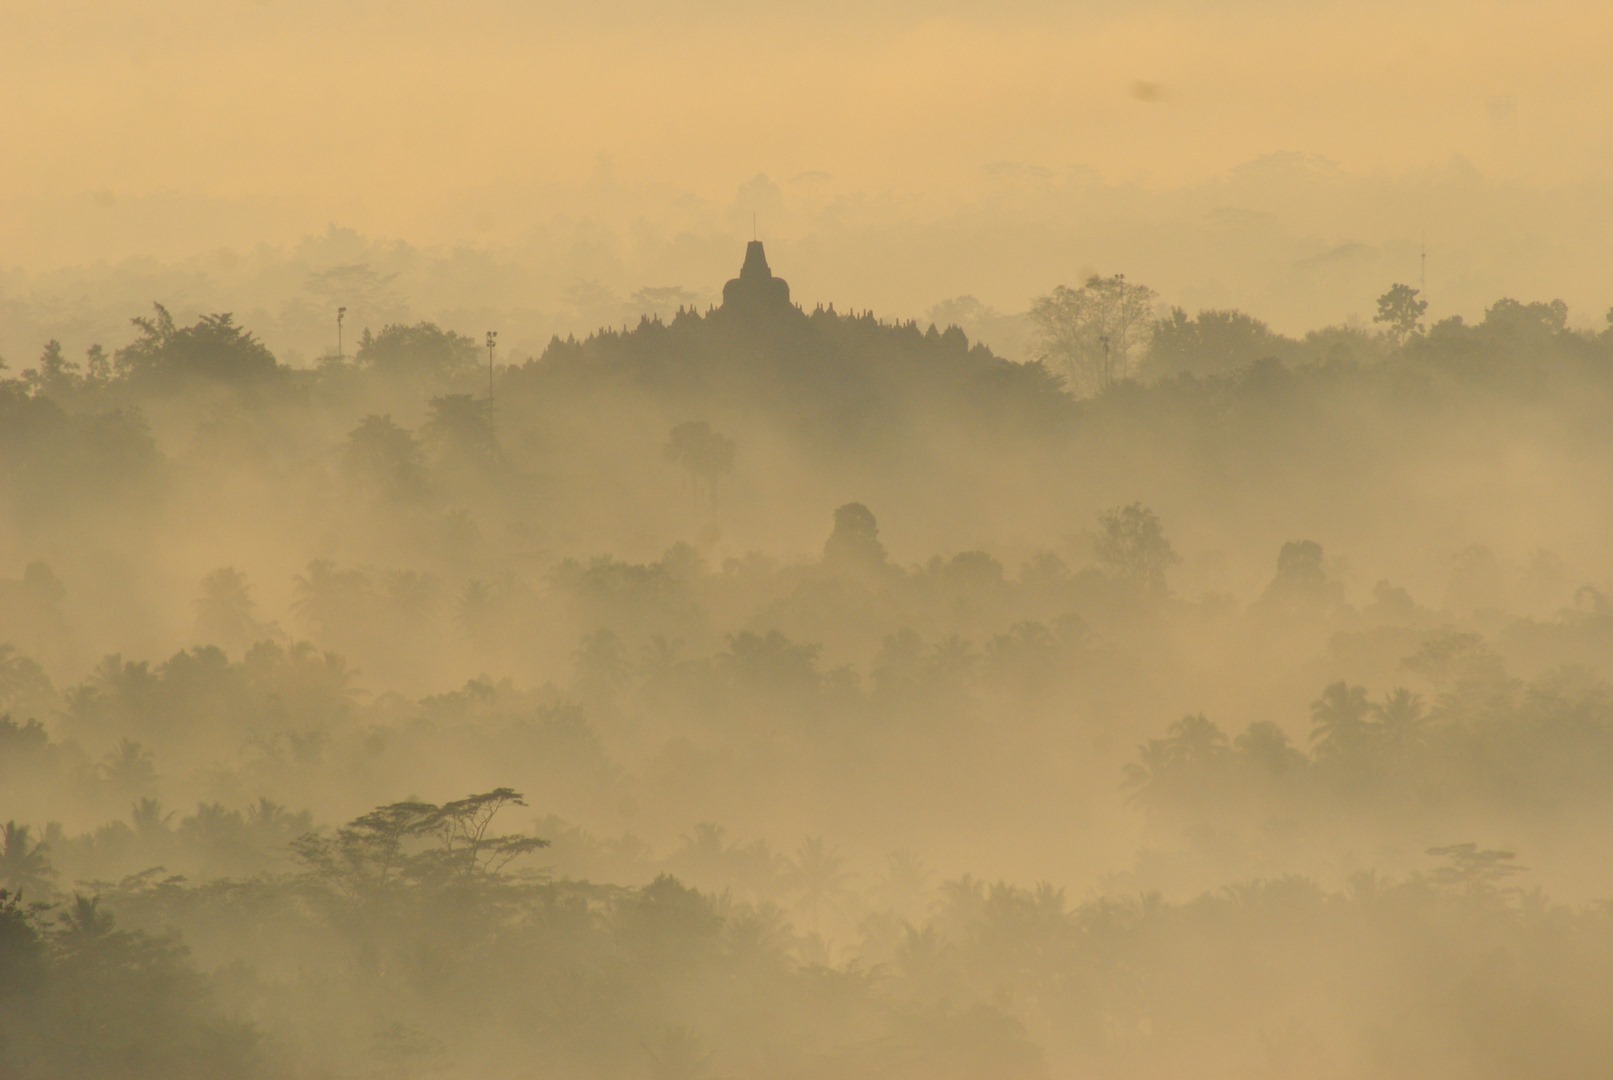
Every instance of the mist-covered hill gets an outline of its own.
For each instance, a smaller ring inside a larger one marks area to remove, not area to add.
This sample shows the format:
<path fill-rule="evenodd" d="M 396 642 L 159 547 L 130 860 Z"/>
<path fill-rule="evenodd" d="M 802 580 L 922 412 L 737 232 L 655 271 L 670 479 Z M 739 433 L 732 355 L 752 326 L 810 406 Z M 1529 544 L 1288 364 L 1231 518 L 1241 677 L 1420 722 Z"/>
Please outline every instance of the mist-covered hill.
<path fill-rule="evenodd" d="M 512 358 L 497 339 L 423 321 L 362 327 L 316 366 L 287 365 L 232 315 L 138 314 L 124 342 L 74 358 L 53 342 L 0 390 L 0 1063 L 18 1076 L 718 1076 L 1395 1075 L 1595 1075 L 1612 1059 L 1597 1020 L 1613 870 L 1593 853 L 1613 788 L 1609 477 L 1613 334 L 1572 330 L 1563 305 L 1496 299 L 1481 321 L 1424 323 L 1416 289 L 1391 287 L 1372 331 L 1334 327 L 1290 338 L 1244 312 L 1159 309 L 1137 283 L 1094 277 L 1033 306 L 1038 361 L 1012 362 L 949 327 L 796 304 L 756 243 L 721 298 Z M 1105 299 L 1130 297 L 1147 317 L 1123 326 Z"/>

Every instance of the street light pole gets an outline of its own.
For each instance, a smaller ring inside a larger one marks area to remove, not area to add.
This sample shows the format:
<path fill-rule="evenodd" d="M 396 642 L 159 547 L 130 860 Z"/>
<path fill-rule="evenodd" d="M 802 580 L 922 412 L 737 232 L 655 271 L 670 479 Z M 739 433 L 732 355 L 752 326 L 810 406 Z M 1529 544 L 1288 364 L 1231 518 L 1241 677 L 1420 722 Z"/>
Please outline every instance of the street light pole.
<path fill-rule="evenodd" d="M 488 354 L 489 391 L 488 400 L 489 425 L 491 429 L 494 392 L 494 351 L 496 343 L 497 331 L 490 331 L 486 333 L 485 341 Z"/>

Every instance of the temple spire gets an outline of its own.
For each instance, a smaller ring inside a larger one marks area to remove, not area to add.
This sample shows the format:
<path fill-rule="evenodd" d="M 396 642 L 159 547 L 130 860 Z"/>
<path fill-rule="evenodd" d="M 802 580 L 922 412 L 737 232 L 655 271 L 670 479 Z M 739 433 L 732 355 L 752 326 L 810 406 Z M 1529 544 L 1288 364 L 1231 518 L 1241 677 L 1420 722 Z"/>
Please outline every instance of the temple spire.
<path fill-rule="evenodd" d="M 789 287 L 783 279 L 773 276 L 767 261 L 763 244 L 758 239 L 748 242 L 745 257 L 738 277 L 727 282 L 723 291 L 723 309 L 728 310 L 746 310 L 753 311 L 790 307 Z"/>

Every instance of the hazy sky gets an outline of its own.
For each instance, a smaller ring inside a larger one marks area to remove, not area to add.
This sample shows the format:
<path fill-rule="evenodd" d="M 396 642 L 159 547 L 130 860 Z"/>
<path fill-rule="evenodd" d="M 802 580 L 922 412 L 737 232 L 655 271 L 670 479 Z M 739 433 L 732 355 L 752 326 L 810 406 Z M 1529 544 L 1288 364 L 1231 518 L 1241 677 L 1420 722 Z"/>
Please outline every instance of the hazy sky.
<path fill-rule="evenodd" d="M 368 0 L 335 4 L 298 0 L 94 0 L 0 0 L 0 207 L 1 263 L 30 271 L 146 254 L 168 259 L 221 247 L 288 243 L 333 223 L 420 244 L 512 242 L 558 217 L 590 218 L 619 235 L 749 231 L 749 208 L 761 213 L 764 234 L 851 251 L 848 230 L 874 241 L 881 229 L 964 220 L 1021 229 L 1029 216 L 1087 213 L 1070 192 L 1100 187 L 1134 194 L 1124 217 L 1141 222 L 1189 212 L 1170 199 L 1209 189 L 1194 218 L 1220 210 L 1213 190 L 1243 164 L 1272 154 L 1309 155 L 1333 173 L 1375 186 L 1333 227 L 1329 190 L 1304 183 L 1284 189 L 1285 228 L 1305 234 L 1318 256 L 1343 243 L 1393 244 L 1431 231 L 1435 248 L 1461 242 L 1498 268 L 1534 241 L 1593 302 L 1613 299 L 1613 273 L 1591 282 L 1592 248 L 1551 252 L 1561 230 L 1600 239 L 1609 224 L 1566 221 L 1542 204 L 1599 207 L 1613 177 L 1613 76 L 1608 75 L 1613 16 L 1605 0 L 1186 2 L 859 4 L 568 2 Z M 1185 297 L 1282 305 L 1276 267 L 1248 273 L 1258 288 L 1196 273 L 1174 282 Z M 924 280 L 923 289 L 988 295 L 1007 306 L 1054 283 L 1041 263 L 1021 281 Z M 1437 220 L 1453 169 L 1464 184 L 1508 193 L 1473 205 L 1480 220 Z M 1070 273 L 1121 259 L 1125 231 L 1068 258 Z M 761 173 L 778 191 L 754 207 L 735 191 Z"/>

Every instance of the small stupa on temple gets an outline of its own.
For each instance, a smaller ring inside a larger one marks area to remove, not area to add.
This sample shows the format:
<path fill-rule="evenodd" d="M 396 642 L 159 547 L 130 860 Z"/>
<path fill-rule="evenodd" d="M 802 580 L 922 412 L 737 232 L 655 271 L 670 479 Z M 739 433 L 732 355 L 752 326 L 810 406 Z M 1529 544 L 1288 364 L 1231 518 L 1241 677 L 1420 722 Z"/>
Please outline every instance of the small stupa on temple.
<path fill-rule="evenodd" d="M 773 275 L 768 265 L 762 242 L 755 240 L 748 242 L 745 258 L 739 276 L 724 285 L 722 309 L 726 311 L 747 312 L 761 312 L 790 309 L 790 296 L 787 281 Z"/>

